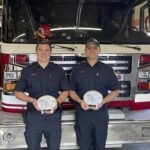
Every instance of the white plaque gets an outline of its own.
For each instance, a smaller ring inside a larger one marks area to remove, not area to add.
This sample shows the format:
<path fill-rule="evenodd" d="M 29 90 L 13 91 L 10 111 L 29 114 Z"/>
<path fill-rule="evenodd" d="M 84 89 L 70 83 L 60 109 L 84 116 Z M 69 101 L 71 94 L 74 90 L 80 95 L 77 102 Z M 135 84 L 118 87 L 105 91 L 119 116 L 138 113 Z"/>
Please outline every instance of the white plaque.
<path fill-rule="evenodd" d="M 45 111 L 49 111 L 55 108 L 57 108 L 57 104 L 58 106 L 56 98 L 52 96 L 48 95 L 43 95 L 45 96 L 41 96 L 38 100 L 38 107 L 40 108 L 42 113 L 47 112 Z"/>
<path fill-rule="evenodd" d="M 92 90 L 87 92 L 86 92 L 83 97 L 84 101 L 88 104 L 90 109 L 94 109 L 98 107 L 96 106 L 101 103 L 103 99 L 103 97 L 101 93 L 97 91 Z"/>

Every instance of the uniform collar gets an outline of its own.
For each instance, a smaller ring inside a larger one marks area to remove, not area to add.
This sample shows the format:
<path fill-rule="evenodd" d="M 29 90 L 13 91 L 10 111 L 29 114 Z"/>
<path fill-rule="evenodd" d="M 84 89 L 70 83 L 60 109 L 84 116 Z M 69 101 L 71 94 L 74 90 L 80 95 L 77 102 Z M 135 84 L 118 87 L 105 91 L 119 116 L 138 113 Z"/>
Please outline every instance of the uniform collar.
<path fill-rule="evenodd" d="M 96 63 L 94 66 L 92 66 L 93 67 L 94 67 L 99 65 L 100 63 L 98 59 Z M 86 66 L 90 66 L 91 67 L 91 65 L 86 61 L 85 64 Z"/>
<path fill-rule="evenodd" d="M 34 61 L 34 66 L 37 68 L 42 68 L 37 61 L 35 63 Z M 48 68 L 49 68 L 53 67 L 53 63 L 51 62 L 49 62 L 45 69 Z"/>

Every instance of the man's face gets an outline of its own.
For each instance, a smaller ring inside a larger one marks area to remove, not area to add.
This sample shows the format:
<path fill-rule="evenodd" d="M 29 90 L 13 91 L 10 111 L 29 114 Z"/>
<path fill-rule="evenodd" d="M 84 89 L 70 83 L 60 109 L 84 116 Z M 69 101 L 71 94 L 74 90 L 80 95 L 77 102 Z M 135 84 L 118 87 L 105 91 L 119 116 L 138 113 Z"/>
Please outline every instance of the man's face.
<path fill-rule="evenodd" d="M 51 54 L 51 49 L 49 45 L 47 44 L 39 44 L 36 51 L 37 56 L 37 60 L 42 63 L 46 63 L 49 62 Z"/>
<path fill-rule="evenodd" d="M 92 43 L 90 43 L 90 44 L 86 46 L 85 51 L 85 53 L 87 57 L 87 59 L 98 59 L 98 54 L 99 56 L 100 49 L 96 44 Z"/>

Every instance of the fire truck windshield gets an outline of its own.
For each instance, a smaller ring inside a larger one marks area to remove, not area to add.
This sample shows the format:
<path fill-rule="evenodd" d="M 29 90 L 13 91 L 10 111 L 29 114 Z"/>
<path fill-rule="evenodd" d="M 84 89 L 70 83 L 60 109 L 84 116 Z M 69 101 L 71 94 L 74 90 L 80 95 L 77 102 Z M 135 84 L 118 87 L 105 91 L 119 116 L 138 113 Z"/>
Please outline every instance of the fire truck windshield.
<path fill-rule="evenodd" d="M 2 38 L 3 42 L 12 43 L 35 43 L 36 41 L 34 34 L 37 29 L 42 25 L 49 25 L 52 33 L 51 42 L 57 44 L 61 44 L 78 43 L 80 44 L 85 43 L 86 40 L 92 37 L 97 38 L 102 43 L 130 44 L 146 44 L 150 43 L 150 37 L 149 22 L 150 18 L 149 13 L 149 6 L 148 2 L 144 0 L 137 3 L 137 0 L 12 0 L 4 0 L 3 5 L 3 11 Z"/>

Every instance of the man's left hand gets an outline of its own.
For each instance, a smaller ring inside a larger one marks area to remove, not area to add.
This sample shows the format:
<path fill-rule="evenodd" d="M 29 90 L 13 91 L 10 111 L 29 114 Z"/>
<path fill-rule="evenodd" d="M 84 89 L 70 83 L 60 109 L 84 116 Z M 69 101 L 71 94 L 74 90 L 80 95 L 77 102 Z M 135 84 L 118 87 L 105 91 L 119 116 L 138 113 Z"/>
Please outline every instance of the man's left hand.
<path fill-rule="evenodd" d="M 54 108 L 48 111 L 45 111 L 45 114 L 53 114 L 57 108 L 58 106 L 57 104 Z"/>
<path fill-rule="evenodd" d="M 98 104 L 96 108 L 94 108 L 94 110 L 98 110 L 99 109 L 103 106 L 103 102 L 102 102 Z"/>

